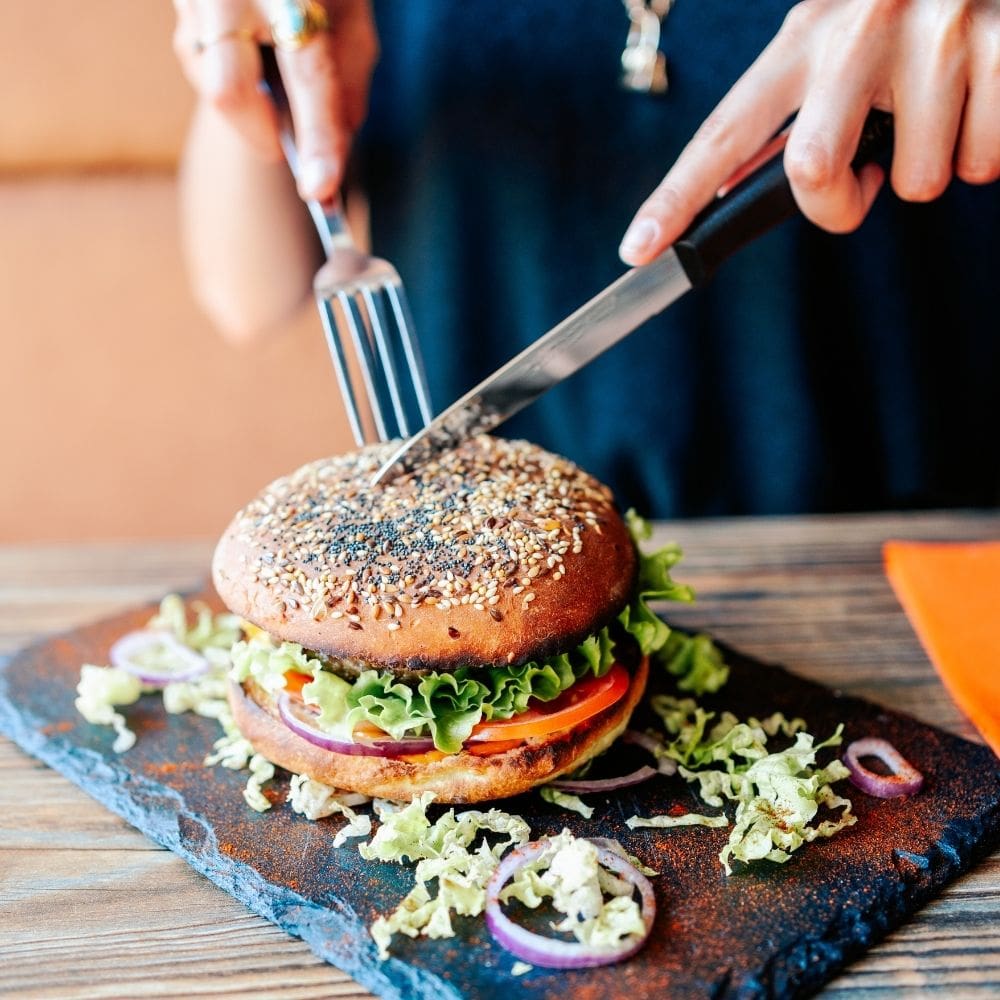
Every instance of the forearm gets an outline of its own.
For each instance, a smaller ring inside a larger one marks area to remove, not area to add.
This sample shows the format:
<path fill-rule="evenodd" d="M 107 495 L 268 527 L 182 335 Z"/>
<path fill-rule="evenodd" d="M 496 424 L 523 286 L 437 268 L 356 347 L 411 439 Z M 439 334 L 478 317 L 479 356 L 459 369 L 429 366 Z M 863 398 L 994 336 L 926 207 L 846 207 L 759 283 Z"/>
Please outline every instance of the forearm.
<path fill-rule="evenodd" d="M 245 341 L 286 321 L 308 297 L 320 254 L 319 244 L 285 163 L 265 160 L 253 151 L 220 113 L 205 101 L 200 101 L 192 121 L 180 173 L 180 212 L 183 246 L 193 290 L 200 305 L 229 340 Z"/>

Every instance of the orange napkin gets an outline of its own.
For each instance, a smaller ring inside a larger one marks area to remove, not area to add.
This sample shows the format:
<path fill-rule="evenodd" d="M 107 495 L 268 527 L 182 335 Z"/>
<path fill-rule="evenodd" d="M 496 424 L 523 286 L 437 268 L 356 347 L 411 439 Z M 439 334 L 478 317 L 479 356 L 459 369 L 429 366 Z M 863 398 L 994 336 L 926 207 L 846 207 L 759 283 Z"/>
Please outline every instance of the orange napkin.
<path fill-rule="evenodd" d="M 950 694 L 995 751 L 1000 755 L 1000 542 L 958 544 L 891 541 L 885 544 L 883 551 L 887 575 L 916 632 Z"/>

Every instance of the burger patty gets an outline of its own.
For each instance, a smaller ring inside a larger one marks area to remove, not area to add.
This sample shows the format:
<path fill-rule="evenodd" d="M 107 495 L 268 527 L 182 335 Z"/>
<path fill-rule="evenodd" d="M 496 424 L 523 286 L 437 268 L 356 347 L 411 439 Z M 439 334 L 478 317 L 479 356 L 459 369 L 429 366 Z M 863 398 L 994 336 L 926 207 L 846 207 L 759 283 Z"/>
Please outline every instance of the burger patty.
<path fill-rule="evenodd" d="M 348 681 L 354 682 L 363 671 L 373 671 L 392 674 L 395 679 L 414 688 L 426 676 L 436 672 L 430 668 L 417 668 L 404 664 L 389 665 L 350 658 L 336 658 L 316 652 L 306 651 L 309 655 L 321 661 L 324 669 Z M 635 639 L 626 631 L 615 624 L 611 629 L 616 660 L 631 671 L 637 667 L 641 659 L 641 652 Z M 485 669 L 495 665 L 490 664 L 472 665 L 475 669 Z"/>

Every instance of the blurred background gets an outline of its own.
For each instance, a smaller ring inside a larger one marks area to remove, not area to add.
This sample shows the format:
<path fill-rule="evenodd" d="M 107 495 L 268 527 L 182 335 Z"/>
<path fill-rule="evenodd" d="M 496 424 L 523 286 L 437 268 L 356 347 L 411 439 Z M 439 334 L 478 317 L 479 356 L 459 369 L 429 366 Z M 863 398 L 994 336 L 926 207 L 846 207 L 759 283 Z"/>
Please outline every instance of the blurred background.
<path fill-rule="evenodd" d="M 348 448 L 350 440 L 313 305 L 282 335 L 242 351 L 226 345 L 195 308 L 184 273 L 179 244 L 174 177 L 193 98 L 169 47 L 175 17 L 169 0 L 49 0 L 42 6 L 28 0 L 0 0 L 0 436 L 3 458 L 0 491 L 0 542 L 214 536 L 237 509 L 266 482 L 307 460 Z"/>

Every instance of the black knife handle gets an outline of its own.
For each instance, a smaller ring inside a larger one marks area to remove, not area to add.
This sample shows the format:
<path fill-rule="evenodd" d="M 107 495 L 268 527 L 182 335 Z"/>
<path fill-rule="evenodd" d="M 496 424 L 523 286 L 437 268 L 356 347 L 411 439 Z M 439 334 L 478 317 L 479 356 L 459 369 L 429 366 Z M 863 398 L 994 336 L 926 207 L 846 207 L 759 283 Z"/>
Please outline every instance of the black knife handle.
<path fill-rule="evenodd" d="M 792 216 L 798 211 L 784 167 L 783 155 L 779 154 L 701 212 L 673 246 L 693 286 L 697 287 L 707 282 L 719 264 L 742 247 Z M 893 138 L 893 119 L 889 113 L 873 110 L 867 118 L 852 166 L 855 171 L 868 163 L 875 162 L 891 151 Z"/>

